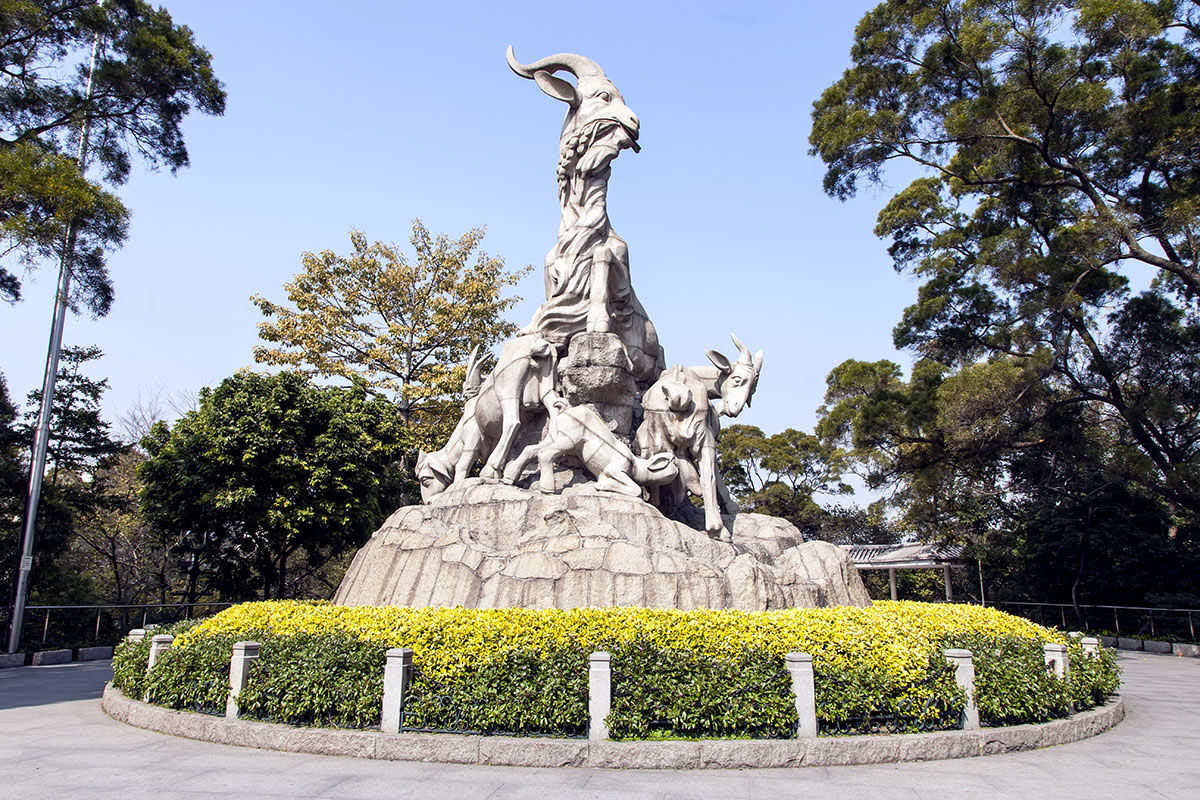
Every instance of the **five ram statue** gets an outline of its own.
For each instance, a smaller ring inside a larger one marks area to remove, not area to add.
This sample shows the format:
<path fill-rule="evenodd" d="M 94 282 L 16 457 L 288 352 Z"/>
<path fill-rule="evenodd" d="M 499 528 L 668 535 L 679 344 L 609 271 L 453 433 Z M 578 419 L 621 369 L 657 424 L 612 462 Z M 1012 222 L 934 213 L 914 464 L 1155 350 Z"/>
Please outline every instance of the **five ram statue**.
<path fill-rule="evenodd" d="M 503 347 L 490 374 L 484 379 L 474 353 L 468 368 L 463 415 L 445 447 L 419 456 L 417 470 L 423 501 L 430 502 L 449 487 L 467 480 L 475 463 L 482 462 L 481 478 L 516 483 L 535 480 L 541 492 L 554 492 L 559 482 L 556 469 L 573 469 L 593 478 L 596 490 L 643 498 L 669 516 L 680 512 L 690 494 L 703 498 L 705 530 L 713 537 L 731 539 L 721 515 L 739 512 L 715 465 L 720 416 L 736 417 L 751 402 L 763 361 L 762 351 L 753 354 L 734 336 L 738 357 L 732 361 L 712 349 L 707 354 L 712 366 L 666 366 L 655 329 L 632 287 L 627 243 L 613 231 L 607 212 L 607 191 L 612 162 L 624 148 L 638 151 L 639 120 L 597 63 L 576 54 L 557 54 L 525 65 L 518 61 L 510 46 L 506 54 L 510 68 L 568 106 L 561 134 L 557 178 L 562 217 L 557 241 L 545 259 L 546 298 L 527 327 Z M 571 343 L 582 335 L 590 351 L 607 349 L 608 359 L 589 362 Z M 564 381 L 564 364 L 605 378 Z M 611 409 L 625 408 L 633 422 L 624 426 Z M 555 73 L 574 75 L 574 85 Z"/>

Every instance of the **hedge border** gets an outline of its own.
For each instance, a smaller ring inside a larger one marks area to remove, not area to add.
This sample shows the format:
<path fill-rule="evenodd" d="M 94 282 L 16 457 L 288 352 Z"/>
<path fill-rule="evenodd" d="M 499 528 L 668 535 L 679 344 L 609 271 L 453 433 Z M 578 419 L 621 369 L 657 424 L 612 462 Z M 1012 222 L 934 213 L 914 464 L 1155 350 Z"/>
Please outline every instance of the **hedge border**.
<path fill-rule="evenodd" d="M 161 733 L 207 742 L 289 752 L 391 760 L 507 766 L 663 769 L 760 768 L 839 766 L 953 759 L 1029 750 L 1086 739 L 1109 730 L 1125 718 L 1124 700 L 1119 694 L 1094 709 L 1049 722 L 979 730 L 781 740 L 599 741 L 446 734 L 385 734 L 377 732 L 311 728 L 244 720 L 231 720 L 197 713 L 166 709 L 130 699 L 109 683 L 103 693 L 102 708 L 110 717 L 125 724 Z"/>

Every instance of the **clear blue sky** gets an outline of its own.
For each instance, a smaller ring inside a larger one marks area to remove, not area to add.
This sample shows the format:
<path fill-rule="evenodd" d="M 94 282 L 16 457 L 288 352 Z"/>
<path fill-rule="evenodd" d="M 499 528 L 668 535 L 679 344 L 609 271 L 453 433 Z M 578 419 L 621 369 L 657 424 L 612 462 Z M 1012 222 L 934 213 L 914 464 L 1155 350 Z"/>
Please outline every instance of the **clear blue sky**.
<path fill-rule="evenodd" d="M 542 262 L 555 239 L 559 215 L 554 176 L 563 106 L 508 70 L 503 53 L 509 43 L 526 62 L 560 51 L 583 53 L 600 63 L 642 121 L 641 154 L 625 151 L 615 163 L 608 208 L 615 228 L 629 244 L 634 284 L 666 347 L 667 363 L 703 364 L 705 348 L 733 352 L 729 332 L 767 355 L 755 402 L 738 420 L 775 432 L 791 426 L 811 430 L 828 371 L 846 358 L 909 360 L 892 349 L 890 330 L 915 295 L 915 283 L 894 273 L 884 246 L 872 233 L 876 213 L 891 191 L 869 189 L 845 205 L 821 193 L 822 164 L 806 154 L 812 101 L 846 69 L 854 26 L 872 2 L 816 3 L 317 3 L 215 0 L 172 0 L 164 5 L 212 52 L 214 68 L 229 93 L 225 117 L 190 116 L 185 127 L 192 165 L 175 176 L 141 170 L 118 192 L 134 213 L 129 242 L 109 259 L 117 301 L 106 319 L 68 318 L 66 343 L 100 345 L 107 354 L 92 373 L 111 379 L 105 411 L 114 420 L 141 397 L 197 391 L 251 364 L 259 315 L 248 299 L 255 292 L 280 301 L 304 251 L 348 249 L 347 231 L 356 226 L 372 238 L 406 243 L 412 218 L 451 236 L 486 224 L 485 249 L 516 267 L 533 264 L 513 320 L 524 325 L 542 298 Z M 15 400 L 40 383 L 52 305 L 53 267 L 26 282 L 24 302 L 0 308 L 1 365 Z"/>

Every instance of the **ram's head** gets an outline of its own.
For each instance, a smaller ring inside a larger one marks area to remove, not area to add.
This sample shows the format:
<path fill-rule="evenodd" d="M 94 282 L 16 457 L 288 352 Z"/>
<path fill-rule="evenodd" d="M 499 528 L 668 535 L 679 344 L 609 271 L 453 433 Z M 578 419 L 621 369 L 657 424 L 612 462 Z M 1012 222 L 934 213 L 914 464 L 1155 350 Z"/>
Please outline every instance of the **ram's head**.
<path fill-rule="evenodd" d="M 625 103 L 619 91 L 593 60 L 574 54 L 556 54 L 527 65 L 518 62 L 510 45 L 506 55 L 509 66 L 517 75 L 534 80 L 545 93 L 568 104 L 568 110 L 561 135 L 560 174 L 570 171 L 589 174 L 607 165 L 624 148 L 640 149 L 637 143 L 639 124 L 638 118 Z M 575 76 L 578 82 L 574 85 L 552 73 L 564 71 Z"/>

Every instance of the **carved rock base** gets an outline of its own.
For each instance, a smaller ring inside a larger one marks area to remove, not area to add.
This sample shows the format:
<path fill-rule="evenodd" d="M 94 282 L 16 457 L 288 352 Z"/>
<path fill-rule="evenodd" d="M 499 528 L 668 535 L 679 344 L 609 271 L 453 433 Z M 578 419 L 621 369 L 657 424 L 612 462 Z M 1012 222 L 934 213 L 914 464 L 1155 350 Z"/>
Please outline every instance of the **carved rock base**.
<path fill-rule="evenodd" d="M 558 608 L 628 606 L 659 608 L 729 608 L 747 610 L 870 604 L 857 571 L 842 548 L 820 541 L 804 542 L 798 530 L 784 520 L 755 514 L 739 514 L 732 522 L 734 544 L 722 543 L 666 516 L 640 500 L 596 491 L 591 485 L 567 488 L 562 494 L 548 494 L 472 479 L 436 497 L 429 505 L 401 507 L 357 554 L 333 601 L 341 605 L 369 605 Z"/>
<path fill-rule="evenodd" d="M 616 333 L 576 333 L 571 339 L 566 356 L 560 363 L 559 373 L 565 397 L 572 406 L 590 404 L 607 423 L 610 429 L 629 444 L 641 415 L 640 397 L 625 347 Z"/>

